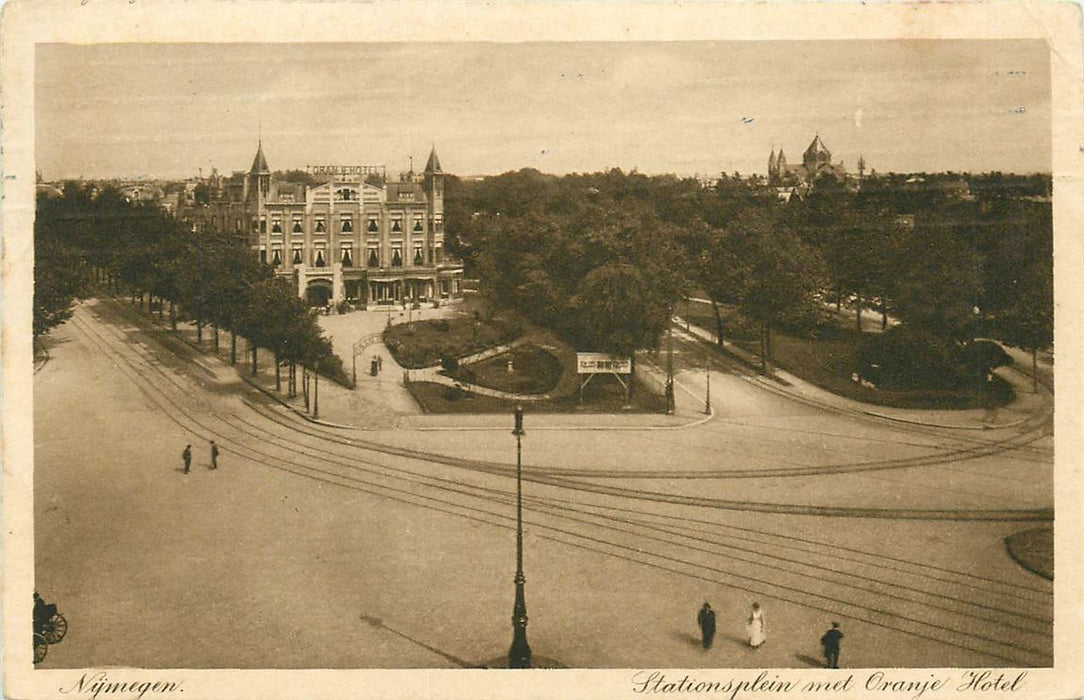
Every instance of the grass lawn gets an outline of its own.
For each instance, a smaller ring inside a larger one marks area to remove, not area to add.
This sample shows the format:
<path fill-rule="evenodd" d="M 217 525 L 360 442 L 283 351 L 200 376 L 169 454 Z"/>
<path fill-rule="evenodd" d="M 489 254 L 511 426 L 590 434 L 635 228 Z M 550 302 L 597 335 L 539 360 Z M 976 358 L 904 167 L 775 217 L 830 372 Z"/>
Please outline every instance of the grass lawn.
<path fill-rule="evenodd" d="M 448 376 L 470 383 L 497 390 L 522 394 L 543 394 L 553 390 L 561 378 L 563 369 L 561 361 L 550 352 L 533 344 L 529 343 L 512 348 L 509 351 L 482 361 L 462 366 Z M 509 372 L 509 361 L 512 361 L 513 371 Z"/>
<path fill-rule="evenodd" d="M 584 400 L 581 404 L 577 395 L 568 395 L 545 400 L 520 402 L 526 413 L 664 413 L 666 409 L 665 398 L 649 392 L 644 386 L 638 383 L 635 387 L 630 408 L 625 408 L 625 391 L 616 381 L 605 382 L 596 380 L 590 383 L 584 392 Z M 440 384 L 429 382 L 410 382 L 406 386 L 425 413 L 511 413 L 518 402 L 473 394 Z"/>
<path fill-rule="evenodd" d="M 984 397 L 970 389 L 952 390 L 895 391 L 866 387 L 852 380 L 852 374 L 858 370 L 857 354 L 862 343 L 878 335 L 871 333 L 858 334 L 850 321 L 833 315 L 809 334 L 795 335 L 773 330 L 771 338 L 773 364 L 800 378 L 835 394 L 870 404 L 908 408 L 960 409 L 983 407 Z M 731 308 L 720 306 L 723 326 L 724 339 L 759 357 L 760 345 L 758 330 Z M 717 329 L 715 316 L 710 304 L 687 302 L 676 311 L 693 324 L 713 332 Z M 1013 397 L 1011 386 L 996 376 L 988 390 L 1000 405 L 1007 402 Z"/>
<path fill-rule="evenodd" d="M 1053 529 L 1048 527 L 1019 532 L 1004 538 L 1009 553 L 1022 567 L 1052 581 L 1054 574 Z"/>
<path fill-rule="evenodd" d="M 514 324 L 498 320 L 477 320 L 473 318 L 455 318 L 413 322 L 392 326 L 384 331 L 383 340 L 397 362 L 405 368 L 416 369 L 432 366 L 439 363 L 442 356 L 448 355 L 458 358 L 470 355 L 509 342 L 522 335 L 522 328 Z"/>

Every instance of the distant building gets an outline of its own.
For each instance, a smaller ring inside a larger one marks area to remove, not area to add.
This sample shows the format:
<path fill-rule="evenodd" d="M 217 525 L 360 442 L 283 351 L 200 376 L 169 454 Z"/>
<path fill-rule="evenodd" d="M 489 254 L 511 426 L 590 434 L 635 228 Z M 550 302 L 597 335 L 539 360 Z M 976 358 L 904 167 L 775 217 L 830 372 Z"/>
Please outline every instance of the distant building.
<path fill-rule="evenodd" d="M 788 200 L 793 196 L 803 197 L 820 182 L 827 180 L 837 186 L 843 187 L 850 191 L 857 191 L 865 168 L 864 158 L 859 160 L 859 177 L 855 178 L 847 172 L 842 162 L 832 163 L 831 154 L 817 134 L 803 154 L 801 164 L 790 166 L 782 149 L 777 153 L 773 147 L 769 158 L 768 171 L 768 184 L 776 190 L 781 199 Z"/>
<path fill-rule="evenodd" d="M 142 183 L 124 184 L 119 189 L 122 196 L 129 202 L 157 202 L 161 200 L 164 195 L 163 189 L 154 184 Z"/>
<path fill-rule="evenodd" d="M 904 191 L 913 192 L 934 192 L 939 193 L 950 199 L 957 199 L 970 201 L 974 199 L 971 194 L 968 182 L 961 178 L 944 179 L 940 178 L 928 179 L 919 175 L 908 177 L 903 186 Z"/>
<path fill-rule="evenodd" d="M 402 175 L 398 181 L 388 182 L 382 166 L 309 166 L 308 173 L 320 184 L 304 184 L 273 179 L 260 142 L 250 170 L 225 179 L 214 172 L 208 182 L 210 203 L 186 206 L 178 215 L 198 226 L 210 226 L 244 237 L 260 260 L 294 283 L 300 295 L 315 305 L 345 301 L 366 304 L 396 304 L 444 299 L 462 296 L 462 263 L 445 252 L 444 207 L 444 175 L 434 147 L 421 177 L 411 171 Z"/>

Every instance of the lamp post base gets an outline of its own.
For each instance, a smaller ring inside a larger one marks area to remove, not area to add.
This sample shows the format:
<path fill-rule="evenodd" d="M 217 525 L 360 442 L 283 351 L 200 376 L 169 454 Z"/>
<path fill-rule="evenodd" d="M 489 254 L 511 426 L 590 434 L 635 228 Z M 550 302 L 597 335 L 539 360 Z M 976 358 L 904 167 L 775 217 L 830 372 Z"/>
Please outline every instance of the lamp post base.
<path fill-rule="evenodd" d="M 517 668 L 522 669 L 531 668 L 531 662 L 532 652 L 527 639 L 526 631 L 528 620 L 525 602 L 524 587 L 525 579 L 520 569 L 515 576 L 516 591 L 514 608 L 512 618 L 514 635 L 509 654 L 509 668 Z"/>
<path fill-rule="evenodd" d="M 511 669 L 531 669 L 532 652 L 527 641 L 525 626 L 521 627 L 517 624 L 515 628 L 513 641 L 509 652 L 508 661 L 508 667 Z"/>

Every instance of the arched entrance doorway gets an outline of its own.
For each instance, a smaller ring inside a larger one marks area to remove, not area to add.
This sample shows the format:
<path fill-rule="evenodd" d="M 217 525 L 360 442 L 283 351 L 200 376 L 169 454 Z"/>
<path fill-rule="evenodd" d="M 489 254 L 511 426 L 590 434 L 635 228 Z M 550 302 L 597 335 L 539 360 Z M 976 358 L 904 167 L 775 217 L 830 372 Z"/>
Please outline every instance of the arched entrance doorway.
<path fill-rule="evenodd" d="M 309 280 L 306 290 L 306 298 L 310 306 L 319 307 L 325 307 L 332 295 L 332 286 L 331 281 L 323 279 Z"/>

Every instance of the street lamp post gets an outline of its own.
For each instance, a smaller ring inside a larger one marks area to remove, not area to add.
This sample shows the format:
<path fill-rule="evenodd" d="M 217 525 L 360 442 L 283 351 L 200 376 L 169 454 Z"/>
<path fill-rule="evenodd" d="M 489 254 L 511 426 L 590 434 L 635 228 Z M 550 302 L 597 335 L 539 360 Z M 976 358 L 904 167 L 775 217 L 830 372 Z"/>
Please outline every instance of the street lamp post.
<path fill-rule="evenodd" d="M 313 379 L 314 377 L 313 390 L 313 412 L 312 417 L 314 420 L 319 418 L 318 391 L 318 380 L 319 376 L 317 368 L 314 368 Z"/>
<path fill-rule="evenodd" d="M 667 356 L 665 396 L 666 400 L 666 414 L 671 415 L 675 413 L 676 409 L 674 390 L 673 349 L 672 322 L 672 308 L 668 309 L 667 326 Z"/>
<path fill-rule="evenodd" d="M 517 451 L 516 472 L 516 497 L 517 519 L 516 548 L 515 601 L 512 619 L 514 636 L 509 653 L 509 668 L 524 669 L 530 668 L 532 652 L 527 640 L 526 629 L 528 622 L 524 591 L 525 580 L 522 562 L 522 502 L 521 459 L 521 441 L 524 434 L 523 423 L 523 408 L 517 405 L 514 411 L 515 425 L 513 432 L 516 438 Z"/>
<path fill-rule="evenodd" d="M 705 414 L 709 415 L 711 414 L 710 373 L 710 360 L 706 367 L 706 384 L 705 407 Z"/>
<path fill-rule="evenodd" d="M 984 400 L 985 386 L 985 374 L 983 370 L 983 365 L 977 342 L 980 332 L 981 310 L 976 304 L 972 309 L 972 345 L 971 349 L 975 359 L 975 367 L 978 393 L 977 397 L 981 404 Z"/>

